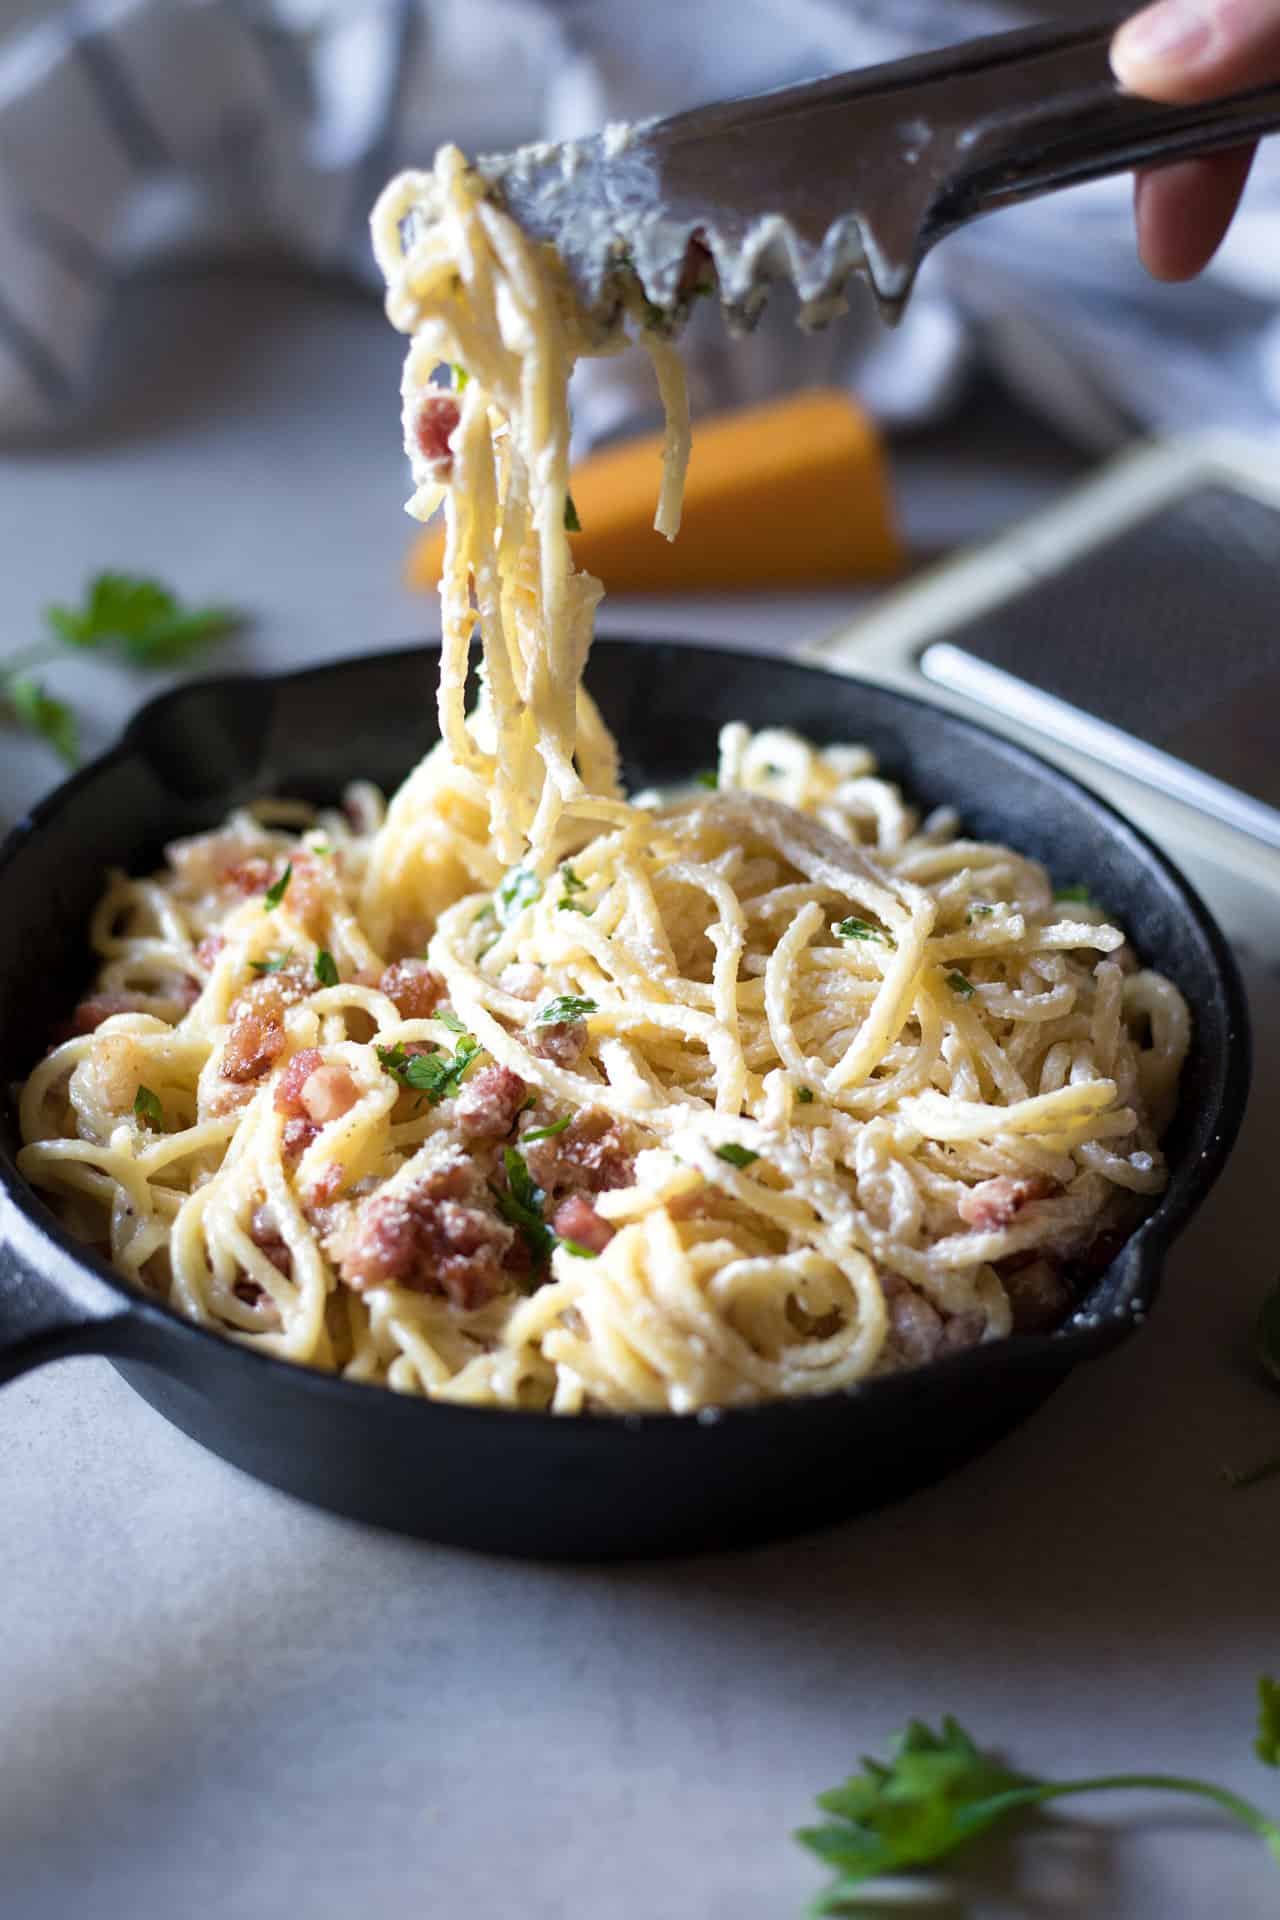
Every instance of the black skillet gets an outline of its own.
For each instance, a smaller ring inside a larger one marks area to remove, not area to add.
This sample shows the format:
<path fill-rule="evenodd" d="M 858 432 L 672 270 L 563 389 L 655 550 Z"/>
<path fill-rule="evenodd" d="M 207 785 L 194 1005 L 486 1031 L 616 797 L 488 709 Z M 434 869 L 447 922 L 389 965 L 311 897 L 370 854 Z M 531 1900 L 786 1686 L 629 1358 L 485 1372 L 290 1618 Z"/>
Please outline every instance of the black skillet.
<path fill-rule="evenodd" d="M 713 760 L 717 728 L 730 719 L 789 726 L 820 741 L 864 741 L 919 801 L 957 804 L 969 831 L 1038 856 L 1062 882 L 1086 881 L 1190 1000 L 1196 1034 L 1168 1147 L 1173 1177 L 1160 1203 L 1085 1297 L 1073 1324 L 1049 1337 L 1019 1337 L 829 1397 L 727 1412 L 710 1421 L 670 1416 L 568 1418 L 448 1406 L 334 1379 L 269 1359 L 191 1325 L 131 1289 L 71 1239 L 15 1171 L 16 1131 L 11 1109 L 0 1124 L 0 1381 L 65 1354 L 103 1353 L 161 1414 L 239 1467 L 302 1498 L 365 1520 L 466 1547 L 538 1556 L 611 1556 L 681 1551 L 752 1540 L 835 1520 L 901 1495 L 963 1462 L 1029 1414 L 1075 1365 L 1113 1346 L 1136 1326 L 1156 1295 L 1166 1251 L 1219 1174 L 1245 1106 L 1249 1052 L 1246 1005 L 1231 954 L 1202 903 L 1156 847 L 1063 772 L 964 720 L 895 692 L 792 664 L 724 651 L 607 640 L 593 651 L 589 685 L 625 747 L 632 784 L 674 782 Z M 430 732 L 435 655 L 421 650 L 367 657 L 270 680 L 242 676 L 187 686 L 149 704 L 116 749 L 67 783 L 16 828 L 0 851 L 0 1079 L 19 1081 L 86 982 L 84 930 L 110 864 L 146 871 L 168 838 L 216 823 L 233 805 L 267 791 L 329 801 L 356 775 L 392 788 L 416 761 Z"/>

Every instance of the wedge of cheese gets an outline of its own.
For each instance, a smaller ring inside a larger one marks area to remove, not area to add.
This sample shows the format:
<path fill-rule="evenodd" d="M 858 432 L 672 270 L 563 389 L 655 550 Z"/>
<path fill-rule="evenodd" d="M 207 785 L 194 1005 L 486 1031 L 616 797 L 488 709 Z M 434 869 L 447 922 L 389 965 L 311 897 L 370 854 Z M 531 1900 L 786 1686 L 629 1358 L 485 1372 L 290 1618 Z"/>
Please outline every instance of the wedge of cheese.
<path fill-rule="evenodd" d="M 571 487 L 582 531 L 571 538 L 577 564 L 601 578 L 610 592 L 633 593 L 817 586 L 891 579 L 903 569 L 904 553 L 893 510 L 883 443 L 873 422 L 849 395 L 837 390 L 809 390 L 769 404 L 700 420 L 695 427 L 681 532 L 674 544 L 656 533 L 652 526 L 661 469 L 662 436 L 646 436 L 594 454 L 575 468 Z M 434 588 L 440 577 L 444 535 L 434 528 L 418 538 L 409 557 L 409 584 Z"/>

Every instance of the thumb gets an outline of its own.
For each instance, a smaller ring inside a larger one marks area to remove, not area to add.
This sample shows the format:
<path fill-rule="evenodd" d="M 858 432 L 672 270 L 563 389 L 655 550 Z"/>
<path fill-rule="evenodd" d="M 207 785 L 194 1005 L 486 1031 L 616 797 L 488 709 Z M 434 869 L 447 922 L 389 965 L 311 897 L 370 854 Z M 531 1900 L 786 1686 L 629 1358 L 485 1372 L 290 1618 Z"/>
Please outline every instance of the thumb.
<path fill-rule="evenodd" d="M 1121 26 L 1111 46 L 1111 64 L 1119 82 L 1132 92 L 1175 103 L 1194 102 L 1267 85 L 1280 80 L 1280 0 L 1158 0 Z"/>

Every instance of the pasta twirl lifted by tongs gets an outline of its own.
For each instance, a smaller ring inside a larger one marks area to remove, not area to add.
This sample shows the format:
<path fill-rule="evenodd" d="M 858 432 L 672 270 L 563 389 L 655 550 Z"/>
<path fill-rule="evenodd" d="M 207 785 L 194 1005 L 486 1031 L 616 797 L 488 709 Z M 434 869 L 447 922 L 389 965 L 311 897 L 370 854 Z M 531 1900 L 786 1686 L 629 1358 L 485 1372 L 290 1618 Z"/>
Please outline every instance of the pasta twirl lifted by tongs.
<path fill-rule="evenodd" d="M 709 1408 L 830 1389 L 1067 1316 L 1077 1288 L 1166 1180 L 1159 1145 L 1189 1040 L 1186 1005 L 1095 906 L 1010 849 L 966 839 L 950 813 L 921 819 L 860 747 L 816 747 L 780 729 L 725 728 L 716 771 L 677 797 L 621 795 L 614 745 L 581 683 L 599 586 L 573 570 L 566 534 L 569 375 L 576 355 L 624 345 L 622 319 L 602 337 L 580 315 L 554 256 L 525 242 L 450 149 L 433 172 L 393 182 L 374 215 L 393 319 L 413 333 L 403 392 L 417 513 L 444 499 L 448 533 L 439 742 L 391 802 L 355 787 L 340 814 L 270 803 L 172 848 L 164 875 L 112 881 L 91 930 L 99 982 L 22 1092 L 23 1168 L 122 1272 L 196 1320 L 287 1358 L 438 1398 L 562 1411 Z M 686 432 L 674 348 L 646 336 L 674 422 L 659 525 L 674 532 Z M 464 706 L 469 647 L 478 629 L 485 669 L 478 708 Z"/>

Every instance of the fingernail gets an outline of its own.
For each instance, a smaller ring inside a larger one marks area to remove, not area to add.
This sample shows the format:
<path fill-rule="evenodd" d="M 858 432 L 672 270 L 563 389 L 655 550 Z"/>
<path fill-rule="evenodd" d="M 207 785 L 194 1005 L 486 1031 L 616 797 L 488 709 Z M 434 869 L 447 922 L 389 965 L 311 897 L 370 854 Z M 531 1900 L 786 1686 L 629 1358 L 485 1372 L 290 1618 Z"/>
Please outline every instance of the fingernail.
<path fill-rule="evenodd" d="M 1122 83 L 1139 82 L 1150 69 L 1194 63 L 1207 48 L 1211 38 L 1210 22 L 1203 7 L 1194 0 L 1161 0 L 1121 26 L 1113 42 L 1111 58 L 1114 71 Z"/>

